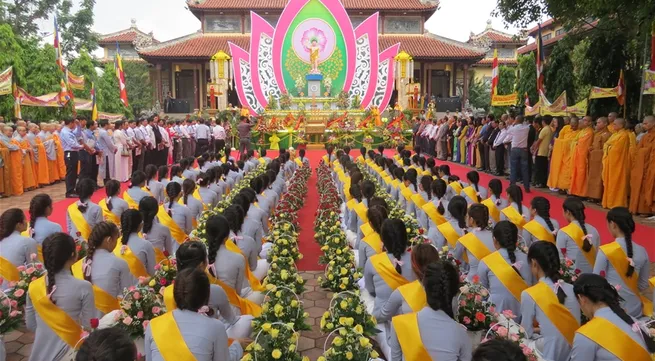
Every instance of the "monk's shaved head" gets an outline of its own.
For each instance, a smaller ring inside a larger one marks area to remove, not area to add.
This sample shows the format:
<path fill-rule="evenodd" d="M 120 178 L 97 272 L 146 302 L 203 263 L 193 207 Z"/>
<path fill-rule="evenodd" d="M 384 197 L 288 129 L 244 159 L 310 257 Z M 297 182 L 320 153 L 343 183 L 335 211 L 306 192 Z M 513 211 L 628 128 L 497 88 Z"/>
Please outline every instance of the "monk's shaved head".
<path fill-rule="evenodd" d="M 578 118 L 574 117 L 572 117 L 569 124 L 572 130 L 577 130 L 578 128 Z"/>
<path fill-rule="evenodd" d="M 644 118 L 643 125 L 643 129 L 648 132 L 655 128 L 655 116 L 651 115 L 652 116 L 647 116 Z"/>
<path fill-rule="evenodd" d="M 613 123 L 617 118 L 618 117 L 618 113 L 614 112 L 612 112 L 608 114 L 608 119 L 609 123 Z"/>
<path fill-rule="evenodd" d="M 592 117 L 590 116 L 585 116 L 584 118 L 583 116 L 583 121 L 582 125 L 586 128 L 586 127 L 590 127 L 593 123 Z"/>
<path fill-rule="evenodd" d="M 619 129 L 623 129 L 625 127 L 626 123 L 625 119 L 621 118 L 617 118 L 614 122 L 614 124 L 615 128 Z"/>

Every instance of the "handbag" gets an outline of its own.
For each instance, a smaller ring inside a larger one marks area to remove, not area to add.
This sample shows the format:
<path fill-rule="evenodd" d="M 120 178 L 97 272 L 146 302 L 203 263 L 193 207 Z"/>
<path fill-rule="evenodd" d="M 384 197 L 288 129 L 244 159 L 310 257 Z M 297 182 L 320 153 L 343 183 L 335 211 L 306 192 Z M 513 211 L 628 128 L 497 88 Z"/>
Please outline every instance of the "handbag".
<path fill-rule="evenodd" d="M 126 148 L 122 148 L 121 152 L 121 156 L 123 157 L 127 157 L 131 156 L 131 154 L 130 150 Z"/>

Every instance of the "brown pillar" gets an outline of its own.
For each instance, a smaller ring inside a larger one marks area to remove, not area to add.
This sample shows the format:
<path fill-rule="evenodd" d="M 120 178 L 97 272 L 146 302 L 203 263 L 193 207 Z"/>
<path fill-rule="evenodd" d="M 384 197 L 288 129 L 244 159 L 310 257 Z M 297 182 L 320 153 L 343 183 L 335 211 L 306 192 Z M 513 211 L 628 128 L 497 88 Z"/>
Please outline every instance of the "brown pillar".
<path fill-rule="evenodd" d="M 464 64 L 463 67 L 464 68 L 463 75 L 464 76 L 463 83 L 463 88 L 462 107 L 463 107 L 466 102 L 468 98 L 469 92 L 469 83 L 468 85 L 469 79 L 468 71 L 469 67 L 469 64 Z"/>
<path fill-rule="evenodd" d="M 450 96 L 455 96 L 456 94 L 456 87 L 457 71 L 458 63 L 454 62 L 453 63 L 453 68 L 451 76 L 451 92 Z"/>

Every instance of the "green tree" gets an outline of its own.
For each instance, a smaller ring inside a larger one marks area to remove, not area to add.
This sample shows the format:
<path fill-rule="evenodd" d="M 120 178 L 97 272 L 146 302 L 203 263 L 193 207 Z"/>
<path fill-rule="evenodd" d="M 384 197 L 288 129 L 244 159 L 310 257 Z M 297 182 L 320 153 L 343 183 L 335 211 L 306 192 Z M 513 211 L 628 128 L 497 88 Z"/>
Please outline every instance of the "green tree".
<path fill-rule="evenodd" d="M 140 115 L 142 111 L 152 108 L 153 98 L 153 89 L 149 75 L 149 68 L 147 64 L 142 62 L 124 61 L 123 64 L 126 80 L 126 85 L 131 112 L 135 117 Z"/>
<path fill-rule="evenodd" d="M 469 99 L 470 105 L 474 108 L 482 108 L 488 111 L 490 107 L 490 88 L 488 84 L 482 79 L 476 79 L 474 72 L 471 72 L 469 83 Z"/>
<path fill-rule="evenodd" d="M 122 104 L 120 100 L 119 93 L 118 82 L 113 63 L 105 63 L 104 72 L 97 82 L 96 87 L 97 94 L 96 97 L 99 111 L 120 114 L 129 114 L 129 113 Z"/>
<path fill-rule="evenodd" d="M 567 100 L 568 104 L 574 104 L 575 87 L 574 86 L 574 68 L 569 54 L 573 50 L 569 41 L 560 41 L 555 46 L 552 52 L 548 58 L 544 76 L 545 80 L 546 96 L 551 101 L 557 98 L 563 91 L 567 91 Z"/>
<path fill-rule="evenodd" d="M 24 38 L 38 36 L 39 24 L 40 21 L 48 19 L 49 15 L 60 5 L 62 0 L 2 0 L 0 3 L 0 24 L 9 24 L 12 28 L 15 35 Z"/>
<path fill-rule="evenodd" d="M 61 89 L 60 82 L 64 77 L 64 75 L 55 63 L 55 51 L 52 45 L 48 44 L 40 46 L 36 41 L 23 41 L 24 61 L 26 65 L 25 72 L 25 81 L 20 85 L 29 93 L 36 96 L 53 93 L 58 93 Z M 22 108 L 23 117 L 39 121 L 55 119 L 64 114 L 68 115 L 71 114 L 63 109 L 38 107 L 28 107 L 26 106 Z"/>
<path fill-rule="evenodd" d="M 70 59 L 76 52 L 81 52 L 81 50 L 94 51 L 98 46 L 98 34 L 92 30 L 94 22 L 93 11 L 95 4 L 95 0 L 82 0 L 78 11 L 73 14 L 72 9 L 73 5 L 71 0 L 63 0 L 58 12 L 59 31 L 61 35 L 61 49 L 64 56 Z"/>
<path fill-rule="evenodd" d="M 23 49 L 20 40 L 16 38 L 10 25 L 8 24 L 0 25 L 0 72 L 4 71 L 8 67 L 13 65 L 14 79 L 20 86 L 24 80 L 25 72 L 25 65 L 23 61 Z M 13 115 L 13 108 L 14 100 L 11 95 L 0 96 L 0 115 Z"/>
<path fill-rule="evenodd" d="M 499 81 L 497 90 L 497 94 L 502 95 L 509 95 L 515 91 L 516 81 L 516 69 L 513 67 L 509 67 L 503 65 L 499 67 Z"/>
<path fill-rule="evenodd" d="M 90 93 L 92 82 L 97 82 L 98 78 L 93 59 L 91 57 L 86 50 L 83 49 L 80 53 L 80 55 L 71 62 L 69 64 L 68 68 L 70 72 L 77 76 L 85 76 L 85 86 L 84 90 L 74 90 L 74 95 L 81 98 L 90 99 Z"/>
<path fill-rule="evenodd" d="M 590 84 L 584 82 L 581 77 L 581 73 L 588 65 L 591 60 L 586 58 L 587 53 L 589 50 L 590 42 L 588 39 L 584 39 L 575 45 L 571 53 L 571 60 L 574 67 L 573 76 L 575 92 L 575 101 L 581 101 L 588 96 L 591 88 Z"/>
<path fill-rule="evenodd" d="M 530 104 L 533 105 L 539 100 L 536 83 L 536 66 L 534 53 L 530 53 L 518 57 L 518 69 L 517 92 L 520 99 L 524 99 L 525 94 L 527 93 L 530 100 Z"/>

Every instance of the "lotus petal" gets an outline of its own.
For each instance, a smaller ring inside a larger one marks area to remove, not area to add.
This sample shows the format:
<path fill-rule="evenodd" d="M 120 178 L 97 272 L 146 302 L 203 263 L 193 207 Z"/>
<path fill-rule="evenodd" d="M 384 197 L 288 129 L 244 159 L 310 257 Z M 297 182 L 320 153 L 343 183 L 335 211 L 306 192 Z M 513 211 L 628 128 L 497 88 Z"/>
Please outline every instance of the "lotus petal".
<path fill-rule="evenodd" d="M 236 88 L 239 99 L 243 106 L 247 107 L 250 111 L 252 113 L 256 115 L 263 113 L 265 108 L 257 99 L 253 86 L 252 76 L 249 62 L 250 60 L 250 54 L 235 44 L 228 42 L 232 56 L 233 72 L 235 80 L 237 84 Z"/>
<path fill-rule="evenodd" d="M 375 13 L 360 24 L 355 30 L 355 35 L 357 47 L 355 72 L 354 77 L 350 91 L 352 96 L 357 95 L 361 98 L 361 104 L 363 108 L 368 108 L 374 96 L 377 84 L 378 73 L 377 72 L 379 61 L 379 57 L 372 54 L 378 54 L 379 50 L 378 39 L 378 28 L 379 14 Z"/>
<path fill-rule="evenodd" d="M 383 109 L 388 105 L 392 92 L 394 84 L 394 58 L 398 53 L 400 47 L 399 43 L 392 46 L 380 53 L 379 59 L 378 76 L 375 94 L 370 105 Z"/>
<path fill-rule="evenodd" d="M 268 105 L 269 96 L 273 96 L 274 99 L 278 99 L 281 95 L 280 89 L 275 78 L 272 60 L 272 49 L 274 29 L 267 21 L 255 13 L 251 11 L 251 25 L 250 61 L 251 73 L 253 76 L 252 80 L 254 93 L 257 100 L 264 108 Z"/>

